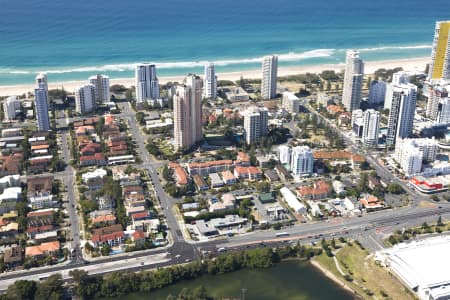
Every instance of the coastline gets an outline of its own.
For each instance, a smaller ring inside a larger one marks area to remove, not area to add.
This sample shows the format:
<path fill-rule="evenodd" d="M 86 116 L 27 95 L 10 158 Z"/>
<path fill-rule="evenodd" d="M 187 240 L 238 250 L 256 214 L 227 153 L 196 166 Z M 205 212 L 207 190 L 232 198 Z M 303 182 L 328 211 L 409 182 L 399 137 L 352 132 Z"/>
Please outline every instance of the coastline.
<path fill-rule="evenodd" d="M 418 57 L 416 58 L 390 60 L 370 61 L 365 62 L 365 74 L 372 74 L 378 69 L 382 68 L 391 69 L 397 67 L 402 67 L 405 71 L 418 72 L 423 72 L 430 59 L 429 57 Z M 343 71 L 345 65 L 342 63 L 338 64 L 327 64 L 304 66 L 278 67 L 278 77 L 306 73 L 319 73 L 325 70 L 333 70 L 337 72 Z M 0 96 L 5 96 L 20 95 L 33 91 L 35 87 L 34 83 L 24 84 L 0 86 Z M 240 72 L 217 73 L 218 80 L 230 80 L 235 81 L 242 77 L 252 79 L 261 77 L 259 68 L 250 70 L 243 70 Z M 71 92 L 77 87 L 88 82 L 87 77 L 86 80 L 59 82 L 48 82 L 49 89 L 52 89 L 64 87 L 67 91 Z M 134 78 L 110 78 L 110 85 L 121 84 L 127 87 L 134 85 Z M 164 84 L 168 82 L 183 81 L 184 75 L 179 76 L 159 77 L 160 84 Z"/>
<path fill-rule="evenodd" d="M 335 275 L 333 273 L 322 266 L 314 258 L 310 260 L 311 265 L 313 266 L 325 276 L 332 281 L 337 285 L 342 288 L 354 295 L 356 299 L 361 298 L 361 297 L 357 291 L 353 289 L 342 280 Z"/>

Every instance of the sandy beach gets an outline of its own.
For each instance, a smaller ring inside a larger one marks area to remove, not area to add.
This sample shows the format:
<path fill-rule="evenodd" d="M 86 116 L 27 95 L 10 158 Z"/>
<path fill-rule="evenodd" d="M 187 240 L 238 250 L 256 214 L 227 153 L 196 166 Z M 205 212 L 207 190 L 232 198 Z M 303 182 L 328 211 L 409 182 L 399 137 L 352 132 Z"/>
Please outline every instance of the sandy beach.
<path fill-rule="evenodd" d="M 429 63 L 430 57 L 422 57 L 418 58 L 402 59 L 395 60 L 373 61 L 365 62 L 365 74 L 372 74 L 378 69 L 382 68 L 391 69 L 397 67 L 402 67 L 405 71 L 418 72 L 423 72 L 427 63 Z M 307 73 L 319 73 L 325 70 L 333 70 L 340 73 L 344 68 L 344 64 L 324 64 L 322 65 L 287 67 L 279 67 L 278 72 L 278 76 L 283 76 Z M 20 95 L 28 92 L 32 92 L 36 86 L 33 82 L 29 84 L 13 85 L 0 86 L 0 96 Z M 261 78 L 261 72 L 258 68 L 253 70 L 245 70 L 241 72 L 219 73 L 217 75 L 219 80 L 237 80 L 242 76 L 245 78 Z M 49 82 L 49 89 L 52 89 L 64 87 L 67 91 L 71 92 L 77 87 L 88 82 L 88 79 L 81 81 L 53 82 Z M 134 78 L 111 78 L 110 84 L 121 84 L 128 87 L 134 85 Z M 174 82 L 176 81 L 181 82 L 185 76 L 175 76 L 173 77 L 159 77 L 160 84 L 163 84 L 170 81 Z"/>

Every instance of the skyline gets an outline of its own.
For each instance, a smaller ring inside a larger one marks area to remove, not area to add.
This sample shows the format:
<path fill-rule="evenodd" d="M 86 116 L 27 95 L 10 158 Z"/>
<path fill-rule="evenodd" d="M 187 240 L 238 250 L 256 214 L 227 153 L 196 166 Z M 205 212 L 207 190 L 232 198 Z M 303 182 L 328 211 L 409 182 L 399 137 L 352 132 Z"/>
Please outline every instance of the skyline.
<path fill-rule="evenodd" d="M 5 28 L 0 31 L 0 88 L 1 122 L 0 135 L 0 230 L 4 234 L 0 258 L 0 290 L 6 299 L 25 298 L 62 298 L 64 294 L 85 299 L 136 296 L 166 287 L 175 291 L 178 282 L 246 269 L 268 268 L 288 260 L 297 260 L 302 268 L 310 266 L 337 288 L 363 298 L 428 299 L 450 296 L 450 276 L 430 285 L 431 275 L 418 283 L 405 281 L 388 253 L 399 244 L 405 248 L 450 230 L 450 18 L 446 15 L 448 0 L 436 0 L 427 8 L 418 0 L 402 0 L 379 3 L 370 0 L 348 1 L 249 0 L 232 6 L 222 0 L 200 0 L 190 5 L 181 0 L 147 2 L 110 0 L 107 4 L 83 0 L 65 3 L 32 2 L 24 10 L 24 0 L 16 0 L 0 12 Z M 422 261 L 411 261 L 411 269 L 426 263 L 428 269 L 439 269 L 439 262 L 422 253 Z M 239 282 L 228 285 L 242 291 L 242 299 L 250 287 Z M 307 299 L 325 299 L 318 290 Z M 303 288 L 298 286 L 292 297 L 300 296 Z"/>

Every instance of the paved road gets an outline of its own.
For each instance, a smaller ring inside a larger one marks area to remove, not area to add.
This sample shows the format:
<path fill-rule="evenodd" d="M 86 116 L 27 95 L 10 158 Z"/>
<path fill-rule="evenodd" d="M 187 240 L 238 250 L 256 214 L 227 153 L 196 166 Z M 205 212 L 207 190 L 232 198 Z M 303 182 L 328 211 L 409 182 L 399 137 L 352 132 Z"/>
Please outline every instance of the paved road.
<path fill-rule="evenodd" d="M 73 263 L 80 262 L 83 260 L 81 248 L 80 225 L 77 210 L 77 205 L 75 193 L 75 170 L 69 164 L 71 157 L 69 135 L 69 133 L 67 129 L 69 120 L 65 116 L 63 111 L 59 111 L 59 118 L 57 120 L 57 132 L 61 139 L 61 142 L 59 146 L 61 150 L 61 159 L 64 160 L 67 165 L 64 171 L 56 173 L 54 177 L 61 179 L 64 187 L 67 193 L 67 197 L 66 208 L 69 216 L 70 224 L 70 230 L 71 248 L 74 252 L 74 254 L 71 258 Z"/>

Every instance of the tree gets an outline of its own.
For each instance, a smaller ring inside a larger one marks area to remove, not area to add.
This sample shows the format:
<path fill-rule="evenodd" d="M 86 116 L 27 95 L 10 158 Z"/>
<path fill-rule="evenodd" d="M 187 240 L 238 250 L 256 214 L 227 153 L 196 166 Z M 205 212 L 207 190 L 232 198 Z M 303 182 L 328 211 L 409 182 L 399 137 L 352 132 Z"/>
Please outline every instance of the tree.
<path fill-rule="evenodd" d="M 127 101 L 131 101 L 134 100 L 132 89 L 127 89 L 125 93 L 125 97 Z"/>
<path fill-rule="evenodd" d="M 444 226 L 444 223 L 442 222 L 442 218 L 443 217 L 439 216 L 437 222 L 437 226 Z"/>
<path fill-rule="evenodd" d="M 396 183 L 391 183 L 387 186 L 387 190 L 389 193 L 396 194 L 400 194 L 404 192 L 403 188 L 398 184 Z"/>
<path fill-rule="evenodd" d="M 100 287 L 98 277 L 90 277 L 86 271 L 82 270 L 75 269 L 70 271 L 68 275 L 72 276 L 73 282 L 73 293 L 82 299 L 90 299 L 94 298 Z"/>
<path fill-rule="evenodd" d="M 144 120 L 145 114 L 142 112 L 137 112 L 136 114 L 136 118 L 137 122 L 141 125 L 144 125 L 145 124 Z"/>
<path fill-rule="evenodd" d="M 266 193 L 270 191 L 270 183 L 266 181 L 261 181 L 263 182 L 257 182 L 256 184 L 256 188 L 259 193 Z"/>
<path fill-rule="evenodd" d="M 61 274 L 53 274 L 44 281 L 39 284 L 36 291 L 35 296 L 35 300 L 55 300 L 64 299 L 64 293 L 63 282 Z"/>
<path fill-rule="evenodd" d="M 103 256 L 107 256 L 109 255 L 111 251 L 111 246 L 110 248 L 109 244 L 104 244 L 101 248 L 101 253 Z"/>
<path fill-rule="evenodd" d="M 13 283 L 13 284 L 9 286 L 6 292 L 6 299 L 12 299 L 10 300 L 21 299 L 30 300 L 34 299 L 36 291 L 36 281 L 18 280 Z"/>

